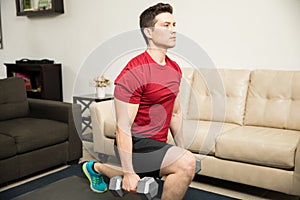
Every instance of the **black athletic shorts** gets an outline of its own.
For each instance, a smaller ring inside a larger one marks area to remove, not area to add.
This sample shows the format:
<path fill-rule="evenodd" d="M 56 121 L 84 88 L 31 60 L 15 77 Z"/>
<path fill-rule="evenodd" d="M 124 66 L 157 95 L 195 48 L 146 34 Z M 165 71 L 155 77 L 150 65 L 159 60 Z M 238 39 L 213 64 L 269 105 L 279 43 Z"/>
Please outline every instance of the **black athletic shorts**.
<path fill-rule="evenodd" d="M 169 148 L 173 146 L 170 144 L 147 138 L 141 137 L 132 137 L 133 147 L 133 152 L 132 159 L 134 169 L 136 174 L 137 174 L 142 178 L 146 176 L 149 177 L 160 177 L 160 168 L 163 161 L 165 155 Z M 115 141 L 115 152 L 116 156 L 120 162 L 120 159 L 119 154 L 117 149 L 116 140 Z"/>

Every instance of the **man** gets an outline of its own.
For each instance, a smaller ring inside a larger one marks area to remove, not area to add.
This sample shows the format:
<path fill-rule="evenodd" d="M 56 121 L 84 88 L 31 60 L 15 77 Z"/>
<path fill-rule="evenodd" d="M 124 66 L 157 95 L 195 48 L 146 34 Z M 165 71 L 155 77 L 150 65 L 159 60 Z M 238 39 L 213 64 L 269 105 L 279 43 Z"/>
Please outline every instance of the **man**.
<path fill-rule="evenodd" d="M 116 154 L 121 163 L 121 169 L 93 161 L 88 162 L 83 165 L 83 170 L 91 183 L 91 189 L 96 192 L 106 192 L 107 186 L 103 180 L 102 173 L 110 178 L 119 175 L 123 175 L 122 188 L 127 191 L 132 192 L 136 191 L 138 181 L 144 176 L 159 177 L 166 176 L 163 189 L 162 199 L 182 199 L 194 176 L 196 161 L 192 153 L 184 149 L 182 126 L 182 116 L 179 99 L 179 88 L 181 77 L 181 71 L 177 63 L 171 60 L 166 54 L 168 49 L 174 47 L 176 43 L 176 22 L 172 14 L 173 10 L 169 4 L 158 3 L 144 11 L 140 16 L 140 27 L 147 44 L 146 51 L 132 59 L 121 72 L 115 81 L 115 89 L 114 94 L 115 98 L 116 120 Z M 168 130 L 170 130 L 176 145 L 176 147 L 166 143 L 168 134 Z"/>

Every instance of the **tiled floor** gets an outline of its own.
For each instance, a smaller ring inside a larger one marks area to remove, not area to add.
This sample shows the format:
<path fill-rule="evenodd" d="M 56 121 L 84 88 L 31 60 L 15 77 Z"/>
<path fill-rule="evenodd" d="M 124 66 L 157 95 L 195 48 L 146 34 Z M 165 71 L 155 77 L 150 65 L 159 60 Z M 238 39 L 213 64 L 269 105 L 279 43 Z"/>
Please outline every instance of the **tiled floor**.
<path fill-rule="evenodd" d="M 268 199 L 277 200 L 294 200 L 299 199 L 299 197 L 291 196 L 283 194 L 258 188 L 251 187 L 226 181 L 219 180 L 201 176 L 196 176 L 194 181 L 191 183 L 191 187 L 193 187 L 212 192 L 240 199 L 251 200 L 264 200 Z M 0 192 L 10 188 L 24 183 L 29 181 L 65 168 L 66 166 L 55 170 L 21 181 L 7 186 L 2 188 L 0 188 Z M 87 149 L 91 148 L 90 143 L 85 143 L 83 150 L 83 156 L 80 161 L 81 162 L 90 160 L 95 158 L 91 154 Z"/>

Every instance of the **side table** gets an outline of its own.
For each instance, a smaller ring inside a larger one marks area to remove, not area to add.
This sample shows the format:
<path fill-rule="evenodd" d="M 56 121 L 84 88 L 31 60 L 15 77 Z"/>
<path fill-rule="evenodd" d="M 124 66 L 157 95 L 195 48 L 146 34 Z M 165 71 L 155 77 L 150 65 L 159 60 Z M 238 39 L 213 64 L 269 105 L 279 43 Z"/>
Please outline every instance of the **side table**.
<path fill-rule="evenodd" d="M 89 94 L 85 95 L 79 95 L 73 96 L 73 103 L 81 104 L 82 125 L 82 129 L 81 136 L 82 140 L 90 142 L 93 142 L 93 136 L 91 130 L 92 130 L 91 119 L 90 115 L 89 114 L 89 106 L 94 102 L 98 102 L 110 100 L 114 99 L 114 96 L 111 94 L 105 94 L 107 95 L 103 98 L 99 98 L 95 95 L 97 94 Z"/>

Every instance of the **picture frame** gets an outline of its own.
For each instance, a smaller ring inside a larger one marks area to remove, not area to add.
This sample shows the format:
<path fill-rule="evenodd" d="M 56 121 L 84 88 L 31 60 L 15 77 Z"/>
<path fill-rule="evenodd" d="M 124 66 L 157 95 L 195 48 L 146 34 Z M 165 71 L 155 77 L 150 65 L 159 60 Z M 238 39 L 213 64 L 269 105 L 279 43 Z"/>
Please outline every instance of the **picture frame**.
<path fill-rule="evenodd" d="M 15 0 L 16 4 L 16 12 L 17 16 L 25 16 L 29 17 L 33 16 L 50 15 L 63 14 L 64 12 L 64 7 L 63 0 Z"/>

